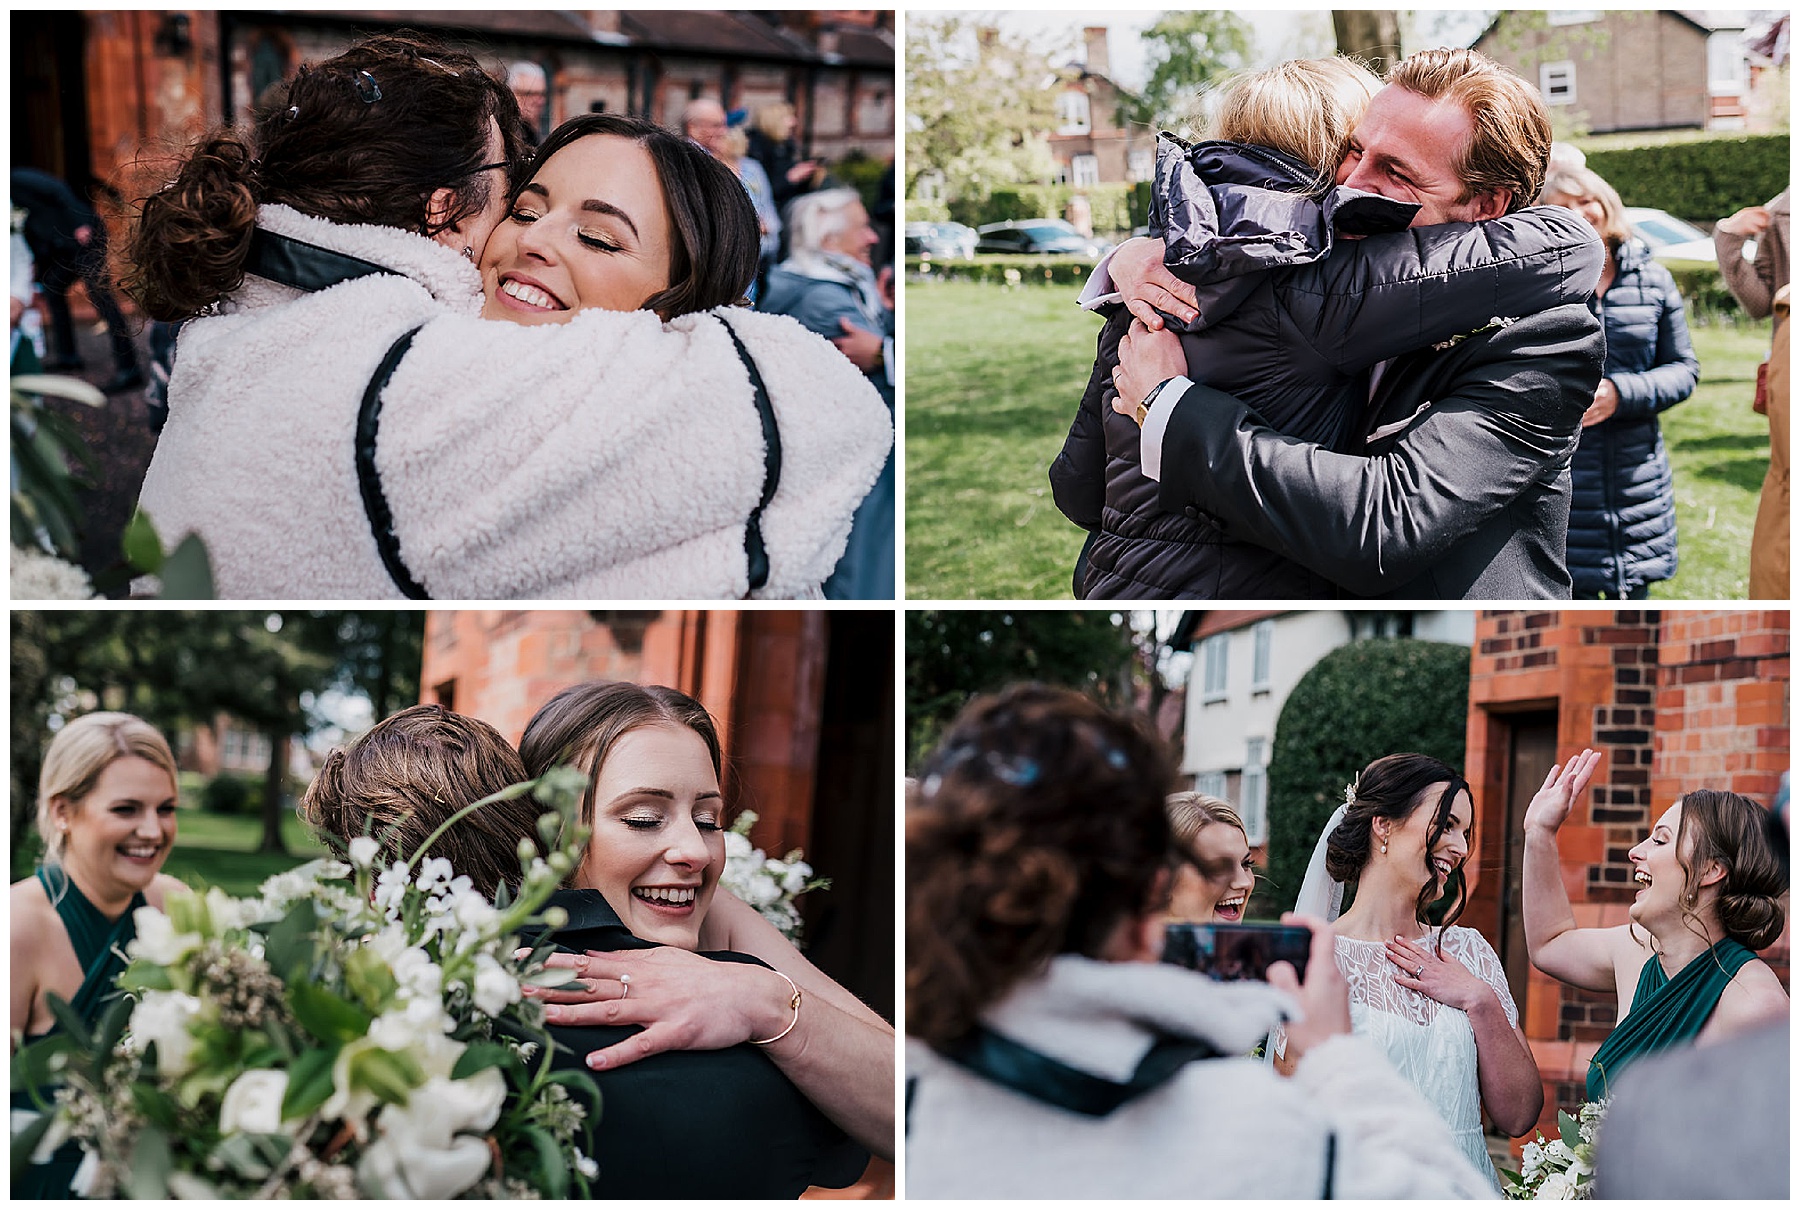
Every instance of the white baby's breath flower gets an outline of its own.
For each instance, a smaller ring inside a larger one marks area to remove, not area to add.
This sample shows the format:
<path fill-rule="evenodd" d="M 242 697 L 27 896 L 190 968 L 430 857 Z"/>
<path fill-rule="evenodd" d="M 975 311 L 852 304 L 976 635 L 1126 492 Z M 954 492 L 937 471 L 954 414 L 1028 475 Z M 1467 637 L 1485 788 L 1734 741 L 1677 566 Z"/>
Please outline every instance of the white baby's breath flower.
<path fill-rule="evenodd" d="M 392 917 L 396 917 L 410 887 L 409 869 L 404 862 L 395 862 L 379 875 L 373 895 L 374 904 Z"/>
<path fill-rule="evenodd" d="M 591 1180 L 598 1176 L 599 1170 L 597 1163 L 578 1149 L 574 1153 L 574 1167 L 583 1177 Z"/>
<path fill-rule="evenodd" d="M 517 980 L 492 957 L 484 953 L 476 957 L 476 972 L 472 993 L 477 1007 L 491 1017 L 497 1016 L 518 999 L 521 993 Z"/>
<path fill-rule="evenodd" d="M 12 546 L 10 572 L 11 600 L 92 600 L 95 594 L 87 573 L 81 568 L 35 548 Z"/>
<path fill-rule="evenodd" d="M 449 884 L 455 875 L 453 867 L 447 859 L 435 857 L 424 860 L 417 876 L 416 884 L 420 889 L 428 894 L 436 890 L 439 886 Z"/>
<path fill-rule="evenodd" d="M 348 853 L 352 866 L 358 869 L 369 869 L 380 854 L 380 845 L 373 837 L 359 836 L 349 842 Z"/>

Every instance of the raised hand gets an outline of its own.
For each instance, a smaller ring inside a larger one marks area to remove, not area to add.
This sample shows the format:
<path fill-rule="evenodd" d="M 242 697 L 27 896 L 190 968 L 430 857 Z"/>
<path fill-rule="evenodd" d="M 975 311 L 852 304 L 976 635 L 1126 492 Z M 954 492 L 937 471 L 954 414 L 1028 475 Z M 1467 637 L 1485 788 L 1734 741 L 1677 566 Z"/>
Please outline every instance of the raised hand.
<path fill-rule="evenodd" d="M 1524 828 L 1527 833 L 1540 829 L 1554 835 L 1569 815 L 1577 798 L 1584 792 L 1600 759 L 1600 752 L 1585 749 L 1566 764 L 1553 766 L 1525 813 Z"/>

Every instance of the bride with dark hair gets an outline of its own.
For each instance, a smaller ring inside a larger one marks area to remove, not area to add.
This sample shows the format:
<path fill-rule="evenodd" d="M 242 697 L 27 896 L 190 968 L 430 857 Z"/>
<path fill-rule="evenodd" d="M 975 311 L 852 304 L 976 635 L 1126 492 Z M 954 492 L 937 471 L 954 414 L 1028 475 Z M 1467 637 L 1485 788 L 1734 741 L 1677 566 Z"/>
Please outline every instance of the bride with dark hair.
<path fill-rule="evenodd" d="M 1419 754 L 1395 754 L 1375 760 L 1356 777 L 1318 840 L 1296 908 L 1333 921 L 1336 962 L 1349 984 L 1353 1029 L 1376 1040 L 1396 1068 L 1430 1100 L 1454 1132 L 1467 1158 L 1498 1190 L 1481 1123 L 1483 1108 L 1497 1128 L 1515 1137 L 1532 1130 L 1543 1107 L 1543 1089 L 1502 966 L 1492 947 L 1477 930 L 1454 925 L 1466 901 L 1461 871 L 1470 851 L 1473 808 L 1467 780 L 1445 763 Z M 1357 887 L 1351 909 L 1337 913 L 1347 883 Z M 1443 907 L 1432 924 L 1434 904 Z"/>
<path fill-rule="evenodd" d="M 474 58 L 408 35 L 373 38 L 303 71 L 249 139 L 227 130 L 204 139 L 168 185 L 147 198 L 131 239 L 127 287 L 149 316 L 182 321 L 167 421 L 140 498 L 167 542 L 192 532 L 205 539 L 220 596 L 236 598 L 815 597 L 843 550 L 852 512 L 881 470 L 892 425 L 877 395 L 829 344 L 786 320 L 738 308 L 756 267 L 756 219 L 737 179 L 699 148 L 641 119 L 591 114 L 563 124 L 527 165 L 515 100 Z"/>

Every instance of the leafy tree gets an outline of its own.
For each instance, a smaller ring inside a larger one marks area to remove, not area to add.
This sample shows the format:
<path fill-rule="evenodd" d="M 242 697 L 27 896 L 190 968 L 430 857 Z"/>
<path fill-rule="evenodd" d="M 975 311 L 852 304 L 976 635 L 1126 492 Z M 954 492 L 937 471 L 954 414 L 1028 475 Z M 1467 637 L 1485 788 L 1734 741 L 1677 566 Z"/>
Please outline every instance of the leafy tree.
<path fill-rule="evenodd" d="M 1128 112 L 1132 121 L 1156 127 L 1173 126 L 1193 114 L 1196 95 L 1232 73 L 1245 67 L 1252 53 L 1253 31 L 1248 22 L 1230 11 L 1218 10 L 1164 12 L 1140 37 L 1147 47 L 1151 71 L 1143 94 Z"/>
<path fill-rule="evenodd" d="M 1137 658 L 1127 615 L 1121 613 L 1051 610 L 924 610 L 908 612 L 906 625 L 907 703 L 909 763 L 916 764 L 929 750 L 949 721 L 972 696 L 1016 682 L 1037 681 L 1078 688 L 1114 706 L 1130 702 L 1132 671 Z"/>
<path fill-rule="evenodd" d="M 1332 10 L 1332 19 L 1339 53 L 1362 60 L 1378 75 L 1383 75 L 1402 57 L 1401 34 L 1398 12 L 1394 10 Z"/>
<path fill-rule="evenodd" d="M 1045 86 L 1054 76 L 1045 53 L 1030 42 L 984 27 L 961 15 L 909 18 L 907 32 L 906 185 L 911 197 L 921 174 L 940 174 L 948 198 L 983 198 L 996 187 L 1046 180 L 1054 169 L 1045 136 L 1056 125 L 1054 88 Z"/>
<path fill-rule="evenodd" d="M 1374 758 L 1395 752 L 1420 752 L 1460 769 L 1464 759 L 1470 658 L 1467 646 L 1410 639 L 1374 639 L 1348 644 L 1329 653 L 1301 678 L 1283 706 L 1274 737 L 1269 768 L 1269 893 L 1278 911 L 1293 907 L 1316 840 L 1351 779 Z"/>

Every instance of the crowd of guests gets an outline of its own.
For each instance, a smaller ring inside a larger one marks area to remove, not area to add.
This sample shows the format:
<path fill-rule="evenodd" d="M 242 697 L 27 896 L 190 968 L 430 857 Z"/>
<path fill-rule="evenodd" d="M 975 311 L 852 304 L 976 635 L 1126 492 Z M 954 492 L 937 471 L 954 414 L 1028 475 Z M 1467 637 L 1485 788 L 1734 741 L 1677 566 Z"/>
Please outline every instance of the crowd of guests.
<path fill-rule="evenodd" d="M 1170 962 L 1162 935 L 1171 921 L 1236 924 L 1255 881 L 1248 835 L 1228 803 L 1175 789 L 1173 755 L 1145 723 L 1069 690 L 1024 684 L 968 703 L 910 785 L 906 815 L 907 1190 L 919 1197 L 1496 1197 L 1502 1192 L 1481 1120 L 1517 1139 L 1546 1118 L 1545 1087 L 1495 950 L 1478 929 L 1459 926 L 1474 817 L 1469 785 L 1455 769 L 1416 753 L 1382 756 L 1359 772 L 1321 835 L 1290 923 L 1312 930 L 1304 972 L 1276 962 L 1263 980 L 1222 982 Z M 1787 1197 L 1786 1038 L 1789 995 L 1757 954 L 1783 932 L 1788 880 L 1785 821 L 1739 794 L 1696 787 L 1675 801 L 1629 854 L 1637 888 L 1628 925 L 1578 928 L 1563 886 L 1556 832 L 1583 797 L 1601 756 L 1587 750 L 1551 770 L 1523 818 L 1523 936 L 1531 964 L 1571 987 L 1617 995 L 1620 1021 L 1589 1066 L 1586 1100 L 1608 1102 L 1593 1177 L 1601 1197 Z M 1718 1129 L 1690 1130 L 1696 1096 L 1723 1115 Z M 1339 916 L 1345 883 L 1355 884 L 1354 903 Z"/>

